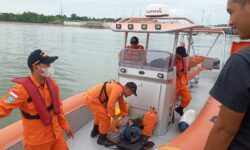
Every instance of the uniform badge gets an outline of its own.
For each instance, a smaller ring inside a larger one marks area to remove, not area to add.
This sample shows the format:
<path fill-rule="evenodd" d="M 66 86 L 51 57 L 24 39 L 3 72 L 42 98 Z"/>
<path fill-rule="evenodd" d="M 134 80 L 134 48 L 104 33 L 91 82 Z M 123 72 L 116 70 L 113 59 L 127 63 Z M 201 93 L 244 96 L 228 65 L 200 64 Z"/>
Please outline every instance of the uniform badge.
<path fill-rule="evenodd" d="M 8 96 L 5 98 L 5 102 L 8 103 L 13 103 L 15 99 L 13 96 Z"/>
<path fill-rule="evenodd" d="M 15 99 L 15 98 L 19 97 L 13 92 L 11 92 L 10 91 L 9 96 L 6 97 L 5 100 L 6 103 L 13 103 Z"/>

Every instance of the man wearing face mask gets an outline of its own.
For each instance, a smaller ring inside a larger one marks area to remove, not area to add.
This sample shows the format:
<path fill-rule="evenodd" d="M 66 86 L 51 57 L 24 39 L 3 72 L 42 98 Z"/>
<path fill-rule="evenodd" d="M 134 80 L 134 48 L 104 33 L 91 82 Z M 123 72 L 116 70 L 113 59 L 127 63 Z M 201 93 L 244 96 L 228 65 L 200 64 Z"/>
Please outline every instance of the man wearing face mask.
<path fill-rule="evenodd" d="M 39 49 L 32 52 L 28 58 L 27 62 L 30 69 L 31 73 L 28 77 L 20 78 L 15 78 L 11 80 L 16 83 L 11 89 L 8 93 L 3 96 L 0 101 L 0 117 L 4 117 L 10 114 L 13 109 L 18 108 L 20 109 L 22 115 L 23 127 L 23 134 L 24 146 L 26 150 L 67 150 L 68 148 L 67 144 L 63 136 L 62 131 L 66 133 L 68 137 L 74 137 L 70 129 L 67 121 L 64 116 L 63 107 L 60 97 L 59 88 L 57 84 L 51 77 L 54 71 L 51 65 L 58 57 L 56 56 L 51 57 L 41 50 Z"/>

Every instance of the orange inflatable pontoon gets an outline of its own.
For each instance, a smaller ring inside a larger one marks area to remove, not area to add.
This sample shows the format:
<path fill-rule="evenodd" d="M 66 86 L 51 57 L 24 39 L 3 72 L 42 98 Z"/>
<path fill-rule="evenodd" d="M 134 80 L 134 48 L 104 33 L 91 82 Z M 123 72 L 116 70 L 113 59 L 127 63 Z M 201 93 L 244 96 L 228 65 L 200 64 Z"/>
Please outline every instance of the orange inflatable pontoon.
<path fill-rule="evenodd" d="M 184 131 L 184 132 L 168 143 L 167 144 L 160 147 L 159 150 L 203 150 L 205 146 L 206 141 L 211 130 L 217 118 L 220 108 L 220 103 L 216 100 L 211 97 L 210 97 L 199 114 L 196 119 L 187 130 Z"/>

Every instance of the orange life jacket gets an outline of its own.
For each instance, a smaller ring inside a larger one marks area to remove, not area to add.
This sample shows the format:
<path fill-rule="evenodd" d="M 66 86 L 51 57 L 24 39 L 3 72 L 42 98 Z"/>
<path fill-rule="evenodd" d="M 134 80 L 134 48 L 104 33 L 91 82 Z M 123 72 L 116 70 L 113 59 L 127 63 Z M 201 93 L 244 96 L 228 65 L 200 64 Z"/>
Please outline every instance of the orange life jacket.
<path fill-rule="evenodd" d="M 33 82 L 30 78 L 31 77 L 25 77 L 23 78 L 15 78 L 10 81 L 15 82 L 19 84 L 22 84 L 29 95 L 30 95 L 31 99 L 33 102 L 38 113 L 38 115 L 31 115 L 25 112 L 22 112 L 24 117 L 28 119 L 41 119 L 41 120 L 45 126 L 46 125 L 50 124 L 52 120 L 51 116 L 49 112 L 53 108 L 56 114 L 60 114 L 61 112 L 59 102 L 59 97 L 58 93 L 54 84 L 54 81 L 50 78 L 46 78 L 46 81 L 48 85 L 50 92 L 52 100 L 52 104 L 47 108 L 41 95 L 38 90 L 35 86 Z"/>
<path fill-rule="evenodd" d="M 112 81 L 108 81 L 104 82 L 104 83 L 100 92 L 99 97 L 100 103 L 104 105 L 106 108 L 106 106 L 108 102 L 109 97 L 108 96 L 106 88 L 107 84 L 112 83 L 118 84 L 121 88 L 122 86 L 122 90 L 124 88 L 122 84 L 118 81 L 114 80 L 110 80 Z"/>
<path fill-rule="evenodd" d="M 150 108 L 150 110 L 144 114 L 143 121 L 142 120 L 143 128 L 142 134 L 149 137 L 152 136 L 153 131 L 157 122 L 158 122 L 157 116 L 155 111 L 154 108 Z"/>
<path fill-rule="evenodd" d="M 176 59 L 177 72 L 177 76 L 179 79 L 182 75 L 187 76 L 187 71 L 186 62 L 183 57 L 182 59 L 178 60 L 180 59 Z"/>

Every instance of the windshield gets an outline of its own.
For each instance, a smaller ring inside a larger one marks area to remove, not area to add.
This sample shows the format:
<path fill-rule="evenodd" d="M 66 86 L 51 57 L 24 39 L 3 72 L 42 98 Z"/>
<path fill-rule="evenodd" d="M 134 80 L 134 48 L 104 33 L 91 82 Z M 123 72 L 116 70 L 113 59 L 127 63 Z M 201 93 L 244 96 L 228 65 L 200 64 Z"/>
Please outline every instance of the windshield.
<path fill-rule="evenodd" d="M 143 49 L 131 49 L 127 48 L 122 50 L 121 51 L 119 55 L 119 62 L 120 66 L 130 67 L 134 68 L 151 70 L 164 71 L 172 71 L 173 67 L 173 65 L 171 65 L 173 55 L 169 52 L 157 50 L 150 50 L 146 51 Z"/>

